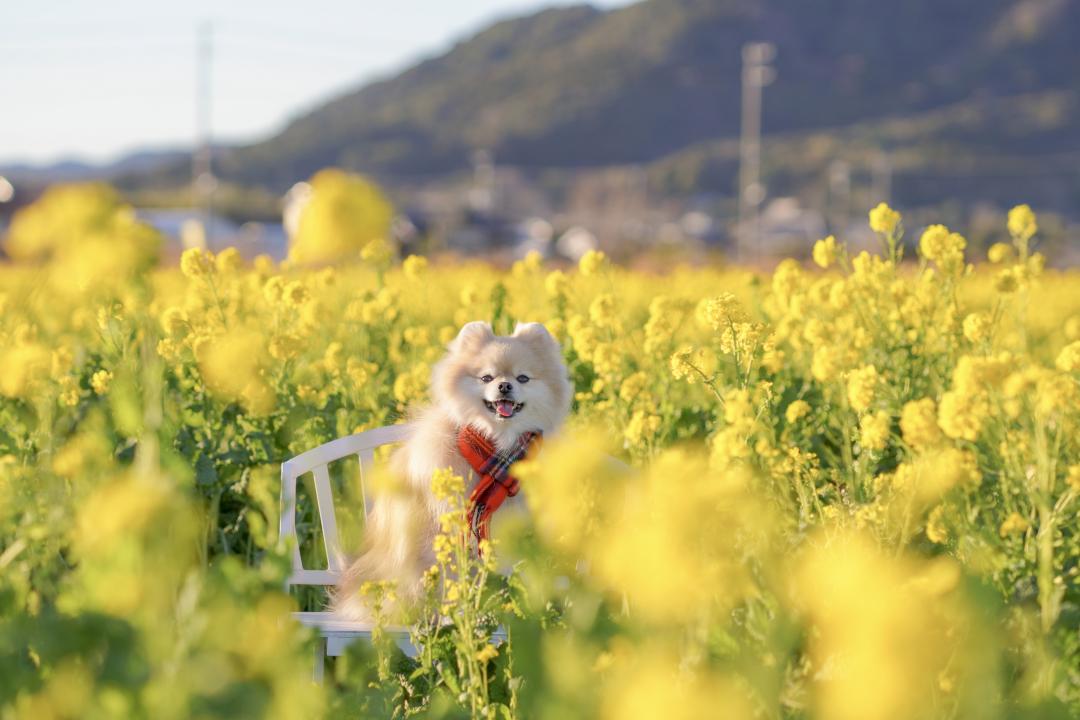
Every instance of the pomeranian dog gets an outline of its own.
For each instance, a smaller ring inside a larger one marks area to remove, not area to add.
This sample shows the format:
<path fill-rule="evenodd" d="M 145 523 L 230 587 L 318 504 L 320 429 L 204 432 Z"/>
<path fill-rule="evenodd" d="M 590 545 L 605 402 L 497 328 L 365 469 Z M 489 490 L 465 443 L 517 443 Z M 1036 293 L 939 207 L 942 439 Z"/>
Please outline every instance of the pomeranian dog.
<path fill-rule="evenodd" d="M 496 336 L 488 322 L 472 322 L 465 325 L 449 345 L 447 354 L 433 369 L 431 387 L 432 404 L 410 418 L 410 434 L 391 458 L 390 468 L 396 481 L 392 490 L 375 497 L 366 520 L 363 551 L 342 576 L 331 600 L 334 611 L 346 620 L 367 621 L 374 619 L 359 590 L 366 581 L 395 580 L 398 609 L 414 603 L 421 592 L 421 575 L 436 562 L 432 545 L 439 529 L 438 517 L 449 508 L 433 496 L 430 485 L 434 471 L 449 468 L 464 478 L 470 493 L 470 524 L 476 541 L 487 537 L 492 513 L 505 502 L 521 501 L 509 466 L 528 452 L 543 435 L 555 431 L 567 417 L 572 399 L 572 389 L 559 345 L 541 323 L 519 323 L 511 336 Z"/>

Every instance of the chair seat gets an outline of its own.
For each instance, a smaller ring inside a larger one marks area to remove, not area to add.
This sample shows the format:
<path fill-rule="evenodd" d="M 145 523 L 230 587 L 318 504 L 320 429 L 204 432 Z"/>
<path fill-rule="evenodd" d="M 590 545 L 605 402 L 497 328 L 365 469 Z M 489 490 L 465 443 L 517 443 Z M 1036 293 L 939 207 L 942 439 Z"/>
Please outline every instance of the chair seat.
<path fill-rule="evenodd" d="M 334 657 L 342 655 L 346 647 L 357 639 L 365 639 L 370 640 L 374 627 L 372 623 L 347 620 L 332 612 L 325 611 L 321 612 L 293 612 L 292 617 L 304 626 L 313 628 L 325 641 L 324 651 L 327 656 Z M 415 656 L 417 650 L 410 641 L 409 628 L 402 626 L 385 626 L 382 631 L 404 652 L 410 656 Z"/>
<path fill-rule="evenodd" d="M 292 617 L 303 625 L 318 630 L 321 635 L 350 636 L 358 636 L 369 637 L 374 627 L 374 623 L 348 620 L 330 611 L 321 611 L 317 612 L 291 612 Z M 396 625 L 390 625 L 383 628 L 385 633 L 395 636 L 408 636 L 410 631 L 409 627 Z M 493 640 L 501 641 L 506 639 L 506 632 L 501 626 L 492 635 Z M 448 623 L 448 619 L 443 622 Z"/>
<path fill-rule="evenodd" d="M 361 622 L 349 620 L 341 617 L 335 613 L 327 611 L 319 612 L 293 612 L 292 617 L 305 626 L 318 630 L 321 635 L 356 636 L 370 637 L 375 624 L 368 622 Z M 383 630 L 388 634 L 409 636 L 409 628 L 402 626 L 384 626 Z"/>
<path fill-rule="evenodd" d="M 374 627 L 372 623 L 347 620 L 332 612 L 324 611 L 320 612 L 293 612 L 292 617 L 304 626 L 314 628 L 327 642 L 327 654 L 333 657 L 340 655 L 346 646 L 358 638 L 370 639 Z M 403 626 L 385 626 L 382 631 L 394 640 L 397 645 L 409 655 L 415 655 L 415 650 L 410 641 L 410 628 Z M 491 636 L 490 641 L 497 644 L 507 641 L 507 634 L 504 628 L 500 627 Z"/>

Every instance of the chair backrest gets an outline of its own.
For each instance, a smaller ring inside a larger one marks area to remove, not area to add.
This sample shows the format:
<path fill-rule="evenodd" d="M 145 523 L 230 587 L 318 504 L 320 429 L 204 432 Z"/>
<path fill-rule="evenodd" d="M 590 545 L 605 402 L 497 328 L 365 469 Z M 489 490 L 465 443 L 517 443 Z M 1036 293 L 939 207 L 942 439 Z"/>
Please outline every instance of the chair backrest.
<path fill-rule="evenodd" d="M 292 571 L 287 585 L 334 585 L 343 570 L 343 555 L 339 542 L 333 495 L 328 466 L 332 462 L 355 455 L 359 458 L 360 474 L 366 512 L 370 508 L 367 481 L 374 468 L 374 450 L 381 446 L 400 443 L 407 437 L 409 425 L 401 424 L 374 429 L 331 441 L 297 456 L 283 463 L 281 469 L 281 511 L 279 531 L 279 542 L 292 542 Z M 313 474 L 317 506 L 327 562 L 326 570 L 307 569 L 303 567 L 296 530 L 296 487 L 298 478 L 309 472 Z"/>

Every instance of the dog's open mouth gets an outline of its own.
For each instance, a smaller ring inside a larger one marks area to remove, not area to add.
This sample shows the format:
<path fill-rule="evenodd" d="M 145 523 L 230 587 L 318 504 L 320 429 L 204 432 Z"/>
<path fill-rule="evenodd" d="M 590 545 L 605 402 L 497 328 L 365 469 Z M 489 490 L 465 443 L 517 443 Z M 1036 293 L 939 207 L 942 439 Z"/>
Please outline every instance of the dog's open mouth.
<path fill-rule="evenodd" d="M 490 401 L 485 399 L 484 403 L 488 410 L 495 414 L 502 419 L 508 419 L 512 417 L 524 407 L 524 402 L 516 402 L 506 399 L 502 399 L 494 401 Z"/>

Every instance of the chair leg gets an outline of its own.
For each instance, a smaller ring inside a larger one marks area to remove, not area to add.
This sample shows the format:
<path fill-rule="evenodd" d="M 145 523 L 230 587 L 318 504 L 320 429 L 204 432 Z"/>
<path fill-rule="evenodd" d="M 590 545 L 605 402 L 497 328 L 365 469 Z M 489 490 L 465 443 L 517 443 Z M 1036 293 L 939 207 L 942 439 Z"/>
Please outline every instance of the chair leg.
<path fill-rule="evenodd" d="M 312 679 L 314 683 L 321 685 L 323 683 L 326 657 L 327 641 L 326 637 L 319 637 L 317 640 L 314 653 L 314 662 Z"/>

